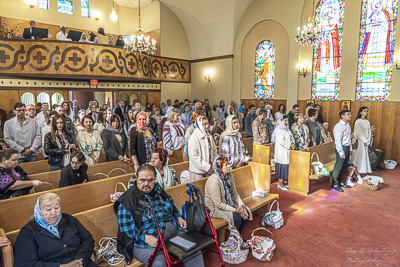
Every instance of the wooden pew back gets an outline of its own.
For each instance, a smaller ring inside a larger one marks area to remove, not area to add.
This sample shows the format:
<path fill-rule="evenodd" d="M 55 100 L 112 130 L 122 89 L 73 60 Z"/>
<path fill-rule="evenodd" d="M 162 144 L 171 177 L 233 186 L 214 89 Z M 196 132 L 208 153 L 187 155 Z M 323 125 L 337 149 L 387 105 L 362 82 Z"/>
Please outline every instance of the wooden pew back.
<path fill-rule="evenodd" d="M 240 133 L 242 137 L 242 139 L 246 138 L 246 133 L 247 132 L 244 131 L 240 132 Z"/>
<path fill-rule="evenodd" d="M 311 147 L 309 152 L 311 157 L 311 155 L 315 152 L 318 154 L 320 162 L 324 164 L 328 163 L 335 160 L 336 159 L 335 152 L 335 145 L 334 141 L 328 143 L 317 146 Z M 317 157 L 315 156 L 314 155 L 313 159 L 309 159 L 313 161 L 311 162 L 317 161 Z"/>
<path fill-rule="evenodd" d="M 169 156 L 170 163 L 169 163 L 170 165 L 183 162 L 184 160 L 184 156 L 183 147 L 182 149 L 174 151 L 174 152 L 173 156 Z"/>
<path fill-rule="evenodd" d="M 180 181 L 180 177 L 181 173 L 185 170 L 188 170 L 189 168 L 189 161 L 183 161 L 185 162 L 178 163 L 171 165 L 175 170 L 176 171 L 176 175 L 178 179 L 179 183 L 181 183 Z"/>
<path fill-rule="evenodd" d="M 271 147 L 268 145 L 253 145 L 253 162 L 258 163 L 269 165 L 270 163 L 270 155 Z"/>
<path fill-rule="evenodd" d="M 247 149 L 251 157 L 253 154 L 253 139 L 252 137 L 250 138 L 245 138 L 243 139 L 243 143 L 245 147 L 245 149 Z"/>
<path fill-rule="evenodd" d="M 47 192 L 55 192 L 62 200 L 62 211 L 71 214 L 73 214 L 111 203 L 110 198 L 110 194 L 114 194 L 115 186 L 118 182 L 120 182 L 127 184 L 132 174 L 127 174 L 120 176 L 72 186 L 69 187 L 54 189 Z M 0 201 L 0 224 L 5 231 L 8 232 L 21 228 L 32 217 L 34 206 L 38 197 L 42 194 L 40 193 L 36 193 L 27 195 L 12 199 L 8 199 Z"/>

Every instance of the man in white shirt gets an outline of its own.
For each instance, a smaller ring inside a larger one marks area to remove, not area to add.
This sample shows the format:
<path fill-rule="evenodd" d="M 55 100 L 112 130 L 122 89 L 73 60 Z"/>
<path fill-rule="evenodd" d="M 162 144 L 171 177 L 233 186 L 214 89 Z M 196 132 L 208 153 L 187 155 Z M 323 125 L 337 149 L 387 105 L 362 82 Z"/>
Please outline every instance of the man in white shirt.
<path fill-rule="evenodd" d="M 41 109 L 41 111 L 36 115 L 37 121 L 41 121 L 41 123 L 45 124 L 45 117 L 46 117 L 45 115 L 46 113 L 49 109 L 49 104 L 47 103 L 43 103 Z"/>
<path fill-rule="evenodd" d="M 60 25 L 60 32 L 56 34 L 56 38 L 57 40 L 66 41 L 72 41 L 72 39 L 66 37 L 69 35 L 66 33 L 66 26 L 62 25 L 61 27 Z"/>
<path fill-rule="evenodd" d="M 339 192 L 344 192 L 341 188 L 342 176 L 342 171 L 348 168 L 352 165 L 349 158 L 352 154 L 351 141 L 351 127 L 349 123 L 351 120 L 351 112 L 345 109 L 340 111 L 339 115 L 341 119 L 335 126 L 333 131 L 334 135 L 335 143 L 335 149 L 336 161 L 333 172 L 332 177 L 332 188 Z M 351 188 L 348 180 L 342 187 L 347 188 Z"/>

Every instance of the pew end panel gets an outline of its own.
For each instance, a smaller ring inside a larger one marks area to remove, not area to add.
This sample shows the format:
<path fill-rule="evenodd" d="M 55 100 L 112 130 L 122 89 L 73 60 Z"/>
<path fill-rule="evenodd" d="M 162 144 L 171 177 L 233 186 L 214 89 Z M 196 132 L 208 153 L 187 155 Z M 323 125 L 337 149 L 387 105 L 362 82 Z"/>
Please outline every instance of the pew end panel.
<path fill-rule="evenodd" d="M 305 151 L 301 151 L 291 150 L 290 155 L 289 161 L 290 160 L 288 177 L 289 191 L 295 192 L 305 196 L 308 195 L 309 189 L 310 162 L 310 152 Z"/>
<path fill-rule="evenodd" d="M 271 147 L 268 145 L 253 145 L 253 162 L 258 163 L 269 165 L 270 165 L 270 155 Z"/>
<path fill-rule="evenodd" d="M 249 166 L 251 166 L 251 171 L 253 175 L 254 187 L 256 189 L 252 190 L 259 190 L 266 191 L 270 192 L 271 182 L 271 166 L 269 165 L 253 162 L 249 162 Z M 251 196 L 251 191 L 250 194 Z"/>
<path fill-rule="evenodd" d="M 18 164 L 27 174 L 29 178 L 31 176 L 29 175 L 35 174 L 47 172 L 49 172 L 50 166 L 47 160 L 36 160 L 38 161 L 30 162 L 20 163 Z"/>
<path fill-rule="evenodd" d="M 2 266 L 6 267 L 11 266 L 13 266 L 14 259 L 13 254 L 13 249 L 12 245 L 8 245 L 8 246 L 1 247 L 0 261 L 1 265 Z M 5 233 L 5 232 L 1 227 L 0 229 L 0 237 L 4 238 L 8 238 L 10 239 Z"/>

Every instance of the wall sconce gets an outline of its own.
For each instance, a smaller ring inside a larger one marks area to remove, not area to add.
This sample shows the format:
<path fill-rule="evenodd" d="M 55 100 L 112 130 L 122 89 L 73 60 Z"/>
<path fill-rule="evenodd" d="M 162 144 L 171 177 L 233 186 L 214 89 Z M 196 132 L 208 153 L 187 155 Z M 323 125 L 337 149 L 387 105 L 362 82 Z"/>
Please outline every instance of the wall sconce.
<path fill-rule="evenodd" d="M 208 70 L 206 71 L 205 72 L 205 77 L 204 77 L 206 81 L 210 82 L 211 80 L 211 78 L 213 75 L 214 74 L 212 70 Z"/>
<path fill-rule="evenodd" d="M 304 63 L 299 64 L 298 67 L 298 72 L 299 76 L 303 76 L 305 78 L 307 74 L 308 68 L 308 64 L 303 62 Z"/>
<path fill-rule="evenodd" d="M 26 0 L 26 1 L 30 6 L 32 8 L 37 4 L 37 0 Z"/>
<path fill-rule="evenodd" d="M 98 11 L 93 10 L 92 13 L 93 16 L 96 21 L 98 21 L 100 19 L 101 15 L 102 14 Z"/>

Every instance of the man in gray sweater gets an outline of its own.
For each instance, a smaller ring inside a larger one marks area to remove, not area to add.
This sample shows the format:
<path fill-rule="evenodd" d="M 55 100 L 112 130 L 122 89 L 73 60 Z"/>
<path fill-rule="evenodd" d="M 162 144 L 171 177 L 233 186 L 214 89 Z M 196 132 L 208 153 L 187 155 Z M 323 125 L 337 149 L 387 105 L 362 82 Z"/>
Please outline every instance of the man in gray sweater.
<path fill-rule="evenodd" d="M 252 103 L 249 107 L 249 112 L 245 118 L 245 128 L 246 136 L 247 138 L 252 137 L 253 137 L 252 125 L 254 120 L 255 120 L 256 116 L 255 114 L 256 110 L 256 106 L 253 104 Z"/>

